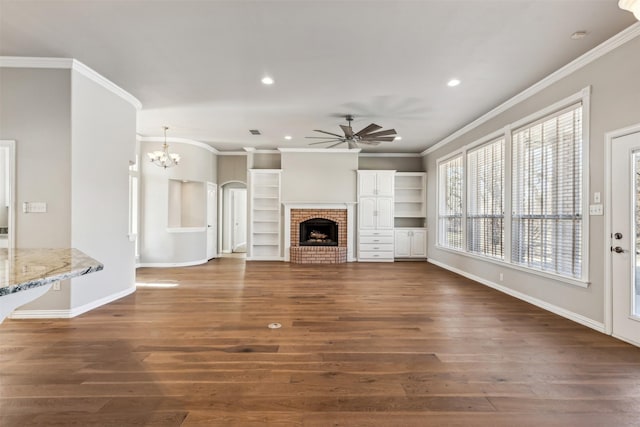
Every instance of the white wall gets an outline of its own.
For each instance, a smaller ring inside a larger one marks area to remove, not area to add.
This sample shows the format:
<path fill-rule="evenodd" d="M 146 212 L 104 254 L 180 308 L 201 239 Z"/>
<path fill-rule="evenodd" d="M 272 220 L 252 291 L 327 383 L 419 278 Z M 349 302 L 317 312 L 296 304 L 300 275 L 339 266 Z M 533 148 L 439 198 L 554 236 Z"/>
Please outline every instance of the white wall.
<path fill-rule="evenodd" d="M 71 127 L 71 246 L 81 250 L 104 264 L 103 271 L 71 280 L 71 308 L 79 307 L 103 298 L 135 290 L 135 263 L 134 244 L 128 238 L 129 198 L 128 190 L 129 162 L 135 160 L 136 110 L 130 103 L 77 72 L 72 71 Z"/>
<path fill-rule="evenodd" d="M 358 161 L 358 152 L 346 152 L 332 153 L 328 149 L 327 152 L 281 152 L 282 176 L 282 184 L 281 199 L 285 202 L 356 202 L 356 192 Z"/>
<path fill-rule="evenodd" d="M 206 261 L 206 232 L 204 225 L 200 231 L 182 232 L 173 232 L 168 230 L 169 180 L 190 181 L 203 183 L 210 182 L 217 183 L 217 156 L 207 149 L 194 145 L 169 141 L 170 152 L 181 154 L 181 163 L 173 168 L 164 169 L 150 163 L 146 153 L 161 149 L 162 142 L 147 142 L 143 140 L 140 144 L 141 148 L 141 216 L 140 265 L 158 265 L 193 264 Z M 206 200 L 202 199 L 202 206 L 206 206 Z M 203 198 L 206 197 L 206 192 L 202 192 Z"/>
<path fill-rule="evenodd" d="M 604 322 L 604 264 L 608 251 L 608 243 L 604 237 L 604 216 L 591 216 L 589 234 L 589 277 L 592 284 L 586 289 L 527 273 L 438 249 L 435 245 L 437 224 L 436 177 L 436 160 L 509 124 L 557 102 L 591 85 L 590 138 L 590 194 L 601 192 L 603 201 L 607 199 L 606 194 L 604 170 L 604 136 L 606 132 L 639 123 L 640 117 L 640 38 L 636 38 L 623 45 L 478 127 L 457 138 L 445 146 L 427 155 L 424 160 L 428 176 L 428 225 L 430 230 L 428 242 L 428 254 L 430 259 L 464 271 L 491 282 L 499 282 L 499 272 L 504 272 L 504 279 L 500 285 L 576 314 L 598 324 Z"/>

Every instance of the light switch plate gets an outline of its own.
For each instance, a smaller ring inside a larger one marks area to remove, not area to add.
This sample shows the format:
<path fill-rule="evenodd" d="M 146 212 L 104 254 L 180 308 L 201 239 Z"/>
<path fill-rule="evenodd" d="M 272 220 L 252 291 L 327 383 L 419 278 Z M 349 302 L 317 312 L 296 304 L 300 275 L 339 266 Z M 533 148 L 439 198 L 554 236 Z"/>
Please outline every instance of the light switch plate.
<path fill-rule="evenodd" d="M 23 212 L 26 213 L 46 213 L 47 211 L 47 203 L 45 202 L 24 202 L 23 205 Z"/>
<path fill-rule="evenodd" d="M 603 206 L 604 205 L 600 204 L 589 205 L 589 214 L 593 216 L 596 215 L 603 215 Z"/>

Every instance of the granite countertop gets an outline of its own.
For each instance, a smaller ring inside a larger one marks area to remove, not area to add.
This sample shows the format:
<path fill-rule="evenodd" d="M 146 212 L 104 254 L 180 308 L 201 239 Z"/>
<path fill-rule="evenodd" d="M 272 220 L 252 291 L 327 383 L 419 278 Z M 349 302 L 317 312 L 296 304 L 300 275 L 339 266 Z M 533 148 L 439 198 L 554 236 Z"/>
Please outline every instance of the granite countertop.
<path fill-rule="evenodd" d="M 76 249 L 0 249 L 0 297 L 66 279 L 83 275 L 104 269 L 103 264 Z"/>

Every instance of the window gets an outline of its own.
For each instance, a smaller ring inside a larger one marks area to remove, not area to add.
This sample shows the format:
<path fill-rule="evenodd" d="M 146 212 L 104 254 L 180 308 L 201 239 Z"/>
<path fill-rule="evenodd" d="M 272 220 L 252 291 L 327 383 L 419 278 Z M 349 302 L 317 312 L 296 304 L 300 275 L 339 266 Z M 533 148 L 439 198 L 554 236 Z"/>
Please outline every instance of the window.
<path fill-rule="evenodd" d="M 459 155 L 439 164 L 439 215 L 438 220 L 439 234 L 439 244 L 444 247 L 455 249 L 462 249 L 462 241 L 463 233 L 462 226 L 463 204 L 463 155 Z"/>
<path fill-rule="evenodd" d="M 467 213 L 466 220 L 467 250 L 472 253 L 503 259 L 504 255 L 504 208 L 503 204 L 504 194 L 504 148 L 505 140 L 502 138 L 483 145 L 467 153 Z"/>
<path fill-rule="evenodd" d="M 139 256 L 138 222 L 139 220 L 139 181 L 138 158 L 136 154 L 136 162 L 129 165 L 129 236 L 130 240 L 135 242 L 135 255 L 137 260 Z"/>
<path fill-rule="evenodd" d="M 511 259 L 513 263 L 574 278 L 582 278 L 582 167 L 582 105 L 575 105 L 515 131 L 512 136 L 512 250 Z"/>

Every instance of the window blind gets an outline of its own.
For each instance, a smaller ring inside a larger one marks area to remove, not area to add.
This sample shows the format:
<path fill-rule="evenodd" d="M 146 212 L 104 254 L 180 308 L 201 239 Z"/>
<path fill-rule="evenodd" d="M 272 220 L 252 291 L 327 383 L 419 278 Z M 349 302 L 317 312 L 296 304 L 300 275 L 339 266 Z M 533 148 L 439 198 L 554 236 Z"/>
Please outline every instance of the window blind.
<path fill-rule="evenodd" d="M 582 219 L 582 107 L 579 103 L 512 132 L 512 263 L 575 278 L 582 277 Z"/>
<path fill-rule="evenodd" d="M 504 197 L 504 138 L 483 145 L 467 153 L 467 214 L 466 218 L 467 250 L 470 252 L 502 259 L 504 258 L 504 229 L 503 225 L 504 215 L 503 203 Z"/>
<path fill-rule="evenodd" d="M 444 162 L 440 163 L 439 168 L 439 215 L 438 219 L 439 223 L 439 244 L 444 247 L 455 249 L 462 249 L 462 224 L 463 202 L 463 158 L 461 154 Z"/>

